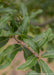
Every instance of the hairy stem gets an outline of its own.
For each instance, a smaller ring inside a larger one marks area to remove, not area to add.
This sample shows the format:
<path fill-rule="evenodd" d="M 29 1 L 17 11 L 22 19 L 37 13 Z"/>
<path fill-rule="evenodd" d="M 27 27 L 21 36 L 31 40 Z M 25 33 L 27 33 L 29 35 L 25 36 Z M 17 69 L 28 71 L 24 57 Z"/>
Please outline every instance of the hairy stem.
<path fill-rule="evenodd" d="M 14 38 L 17 42 L 18 44 L 24 47 L 25 47 L 30 51 L 31 51 L 36 58 L 39 58 L 36 52 L 25 43 L 24 42 L 20 40 L 15 37 Z"/>

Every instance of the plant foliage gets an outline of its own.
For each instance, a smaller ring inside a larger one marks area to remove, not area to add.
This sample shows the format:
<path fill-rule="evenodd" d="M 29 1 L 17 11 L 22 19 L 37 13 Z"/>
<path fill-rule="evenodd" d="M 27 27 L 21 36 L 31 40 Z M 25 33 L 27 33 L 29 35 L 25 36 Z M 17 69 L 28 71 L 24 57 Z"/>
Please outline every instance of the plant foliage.
<path fill-rule="evenodd" d="M 52 0 L 53 1 L 47 0 L 24 0 L 26 1 L 22 0 L 17 1 L 19 0 L 14 1 L 16 0 L 0 0 L 0 69 L 3 69 L 10 65 L 14 58 L 18 52 L 23 50 L 24 54 L 24 59 L 25 57 L 26 62 L 18 67 L 17 66 L 17 70 L 26 70 L 31 69 L 32 71 L 25 75 L 37 75 L 42 72 L 42 73 L 46 73 L 46 75 L 49 75 L 49 73 L 53 73 L 53 75 L 54 75 L 53 71 L 50 69 L 44 60 L 41 59 L 44 58 L 42 59 L 46 58 L 50 59 L 54 58 L 54 33 L 53 29 L 54 23 L 50 25 L 50 23 L 47 28 L 48 29 L 44 29 L 46 30 L 42 32 L 41 29 L 43 29 L 46 27 L 41 28 L 41 27 L 34 24 L 36 23 L 38 24 L 40 18 L 39 17 L 43 16 L 42 18 L 46 15 L 50 16 L 48 15 L 52 16 L 54 12 L 53 7 L 52 7 L 54 4 L 53 5 L 54 1 Z M 8 43 L 9 39 L 12 39 L 13 38 L 17 43 L 13 45 L 11 45 L 1 51 L 1 47 L 2 48 Z M 45 52 L 41 55 L 39 55 L 40 53 L 40 51 L 44 51 Z M 17 34 L 17 38 L 16 36 Z"/>

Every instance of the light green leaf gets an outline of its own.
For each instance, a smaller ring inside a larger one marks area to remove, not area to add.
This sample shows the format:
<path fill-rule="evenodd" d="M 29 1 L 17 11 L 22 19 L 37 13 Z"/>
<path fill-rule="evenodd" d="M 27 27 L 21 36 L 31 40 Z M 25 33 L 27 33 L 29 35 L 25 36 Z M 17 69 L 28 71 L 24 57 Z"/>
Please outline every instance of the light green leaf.
<path fill-rule="evenodd" d="M 24 42 L 35 51 L 37 52 L 37 47 L 35 43 L 32 39 L 24 39 Z"/>
<path fill-rule="evenodd" d="M 22 47 L 21 46 L 16 44 L 17 45 L 12 45 L 7 47 L 4 51 L 0 53 L 0 69 L 7 68 L 5 67 L 9 66 L 17 53 L 17 52 L 22 50 Z"/>
<path fill-rule="evenodd" d="M 52 51 L 48 51 L 43 54 L 42 55 L 43 58 L 54 58 L 54 50 L 50 50 Z"/>
<path fill-rule="evenodd" d="M 9 21 L 11 20 L 11 16 L 7 15 L 5 15 L 1 17 L 0 20 L 0 29 L 5 27 L 5 26 L 8 22 Z"/>
<path fill-rule="evenodd" d="M 54 73 L 52 71 L 48 66 L 43 60 L 39 59 L 39 63 L 41 68 L 42 68 L 42 72 L 45 73 L 47 74 L 45 75 L 49 75 L 49 73 Z"/>
<path fill-rule="evenodd" d="M 23 17 L 27 15 L 28 14 L 27 11 L 26 5 L 24 3 L 20 3 L 20 5 L 21 11 L 20 11 L 23 16 Z"/>
<path fill-rule="evenodd" d="M 42 33 L 34 38 L 33 41 L 37 43 L 39 47 L 41 47 L 46 43 L 54 38 L 54 34 L 53 36 L 52 31 L 53 30 L 49 29 L 47 31 Z"/>
<path fill-rule="evenodd" d="M 3 29 L 2 31 L 1 29 L 0 37 L 3 37 L 1 36 L 6 37 L 16 35 L 18 33 L 14 32 L 14 33 L 10 31 L 7 31 Z"/>
<path fill-rule="evenodd" d="M 31 71 L 26 74 L 27 75 L 39 75 L 41 74 L 34 71 Z"/>
<path fill-rule="evenodd" d="M 26 62 L 18 67 L 17 70 L 25 70 L 29 69 L 36 64 L 37 60 L 38 59 L 33 56 L 30 56 Z"/>
<path fill-rule="evenodd" d="M 31 13 L 30 18 L 32 19 L 38 15 L 39 14 L 43 12 L 43 10 L 39 9 L 38 11 L 34 12 Z"/>
<path fill-rule="evenodd" d="M 7 37 L 0 37 L 0 48 L 3 46 L 8 42 L 9 38 Z"/>
<path fill-rule="evenodd" d="M 1 9 L 0 7 L 0 14 L 6 14 L 4 13 L 12 14 L 16 12 L 16 10 L 14 10 L 8 7 L 6 8 L 2 7 Z"/>

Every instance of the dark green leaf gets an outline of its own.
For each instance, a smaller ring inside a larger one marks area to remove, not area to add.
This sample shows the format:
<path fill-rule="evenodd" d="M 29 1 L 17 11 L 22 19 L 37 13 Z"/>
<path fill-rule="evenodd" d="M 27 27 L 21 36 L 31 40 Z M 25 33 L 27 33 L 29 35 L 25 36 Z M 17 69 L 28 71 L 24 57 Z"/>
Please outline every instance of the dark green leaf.
<path fill-rule="evenodd" d="M 54 59 L 54 58 L 48 58 L 48 63 L 51 63 Z"/>
<path fill-rule="evenodd" d="M 28 36 L 27 36 L 23 34 L 19 35 L 18 34 L 18 38 L 19 40 L 28 39 Z"/>
<path fill-rule="evenodd" d="M 37 73 L 41 73 L 41 68 L 38 61 L 37 62 L 32 68 L 32 70 L 36 71 Z"/>
<path fill-rule="evenodd" d="M 17 31 L 18 27 L 18 24 L 15 20 L 13 16 L 13 20 L 12 18 L 10 26 L 12 32 L 13 32 Z"/>
<path fill-rule="evenodd" d="M 29 17 L 27 16 L 23 18 L 23 22 L 21 26 L 20 25 L 18 31 L 22 34 L 27 34 L 29 27 Z"/>
<path fill-rule="evenodd" d="M 24 55 L 25 60 L 29 59 L 27 58 L 30 57 L 32 54 L 28 49 L 24 47 L 23 49 Z"/>
<path fill-rule="evenodd" d="M 53 40 L 49 42 L 48 42 L 46 50 L 48 51 L 53 50 L 54 50 L 54 44 Z"/>
<path fill-rule="evenodd" d="M 8 42 L 9 38 L 7 37 L 0 37 L 0 48 L 3 46 Z"/>

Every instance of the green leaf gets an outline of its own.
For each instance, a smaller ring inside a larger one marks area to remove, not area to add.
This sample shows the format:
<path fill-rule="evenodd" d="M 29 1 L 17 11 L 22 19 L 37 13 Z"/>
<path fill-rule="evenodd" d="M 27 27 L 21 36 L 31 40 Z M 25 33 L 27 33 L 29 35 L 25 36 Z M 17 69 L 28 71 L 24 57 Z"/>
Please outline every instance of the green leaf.
<path fill-rule="evenodd" d="M 28 31 L 29 27 L 29 17 L 27 11 L 27 9 L 25 5 L 26 4 L 20 3 L 21 13 L 23 17 L 22 24 L 23 25 L 19 26 L 18 30 L 20 34 L 25 34 L 26 35 Z"/>
<path fill-rule="evenodd" d="M 13 32 L 17 31 L 18 27 L 18 24 L 14 18 L 14 16 L 12 20 L 11 19 L 10 27 L 12 32 Z"/>
<path fill-rule="evenodd" d="M 5 26 L 8 22 L 9 21 L 11 20 L 11 16 L 7 15 L 5 15 L 1 17 L 0 20 L 0 29 L 5 27 Z"/>
<path fill-rule="evenodd" d="M 18 39 L 23 41 L 23 39 L 27 39 L 30 38 L 26 35 L 23 34 L 19 35 L 18 34 Z"/>
<path fill-rule="evenodd" d="M 54 50 L 50 50 L 52 51 L 48 51 L 43 54 L 42 55 L 43 58 L 54 58 Z"/>
<path fill-rule="evenodd" d="M 27 15 L 28 13 L 27 12 L 27 8 L 25 4 L 24 3 L 20 3 L 21 12 L 20 10 L 20 12 L 23 16 L 23 17 Z"/>
<path fill-rule="evenodd" d="M 33 56 L 30 56 L 26 62 L 18 67 L 17 70 L 25 70 L 29 69 L 36 64 L 37 60 L 38 59 Z"/>
<path fill-rule="evenodd" d="M 53 40 L 51 41 L 47 44 L 46 52 L 47 51 L 49 51 L 54 50 L 54 40 Z"/>
<path fill-rule="evenodd" d="M 41 70 L 38 60 L 35 67 L 36 67 L 36 72 L 41 73 Z"/>
<path fill-rule="evenodd" d="M 0 48 L 3 46 L 8 42 L 9 38 L 7 37 L 0 37 Z"/>
<path fill-rule="evenodd" d="M 32 70 L 36 71 L 37 73 L 41 73 L 41 68 L 39 62 L 37 60 L 37 62 L 32 68 Z"/>
<path fill-rule="evenodd" d="M 46 43 L 54 38 L 54 34 L 53 36 L 52 31 L 53 30 L 49 29 L 47 31 L 42 33 L 34 38 L 33 41 L 37 43 L 39 47 L 41 47 Z"/>
<path fill-rule="evenodd" d="M 9 31 L 11 30 L 6 30 L 2 29 L 1 31 L 0 29 L 0 37 L 7 37 L 16 35 L 20 35 L 19 34 L 16 30 L 16 32 Z"/>
<path fill-rule="evenodd" d="M 32 55 L 33 55 L 28 49 L 24 47 L 23 49 L 24 55 L 25 60 L 29 59 L 27 58 L 30 57 Z M 40 73 L 41 69 L 40 70 L 40 66 L 38 62 L 30 69 L 37 71 L 36 72 Z"/>
<path fill-rule="evenodd" d="M 54 73 L 52 71 L 48 66 L 43 60 L 39 59 L 39 63 L 41 68 L 42 68 L 42 72 L 45 73 L 47 74 L 45 75 L 49 75 L 49 73 Z"/>
<path fill-rule="evenodd" d="M 34 12 L 31 13 L 30 18 L 32 18 L 32 19 L 39 14 L 43 12 L 43 10 L 39 9 L 38 11 Z"/>
<path fill-rule="evenodd" d="M 24 55 L 25 60 L 29 59 L 27 58 L 30 57 L 32 54 L 28 49 L 24 47 L 23 49 Z"/>
<path fill-rule="evenodd" d="M 48 58 L 48 63 L 51 63 L 54 59 L 54 58 Z"/>
<path fill-rule="evenodd" d="M 26 74 L 27 75 L 40 75 L 40 74 L 34 71 L 31 71 Z"/>
<path fill-rule="evenodd" d="M 17 45 L 12 45 L 7 47 L 4 51 L 0 53 L 0 69 L 7 68 L 5 67 L 9 66 L 17 53 L 17 52 L 22 50 L 22 47 L 21 46 L 16 44 Z"/>
<path fill-rule="evenodd" d="M 14 10 L 8 7 L 6 8 L 2 7 L 1 9 L 0 7 L 1 12 L 0 10 L 0 14 L 6 14 L 4 13 L 12 14 L 16 12 L 16 10 Z"/>
<path fill-rule="evenodd" d="M 16 34 L 10 31 L 7 31 L 3 29 L 2 28 L 0 35 L 0 37 L 6 37 L 11 36 Z"/>
<path fill-rule="evenodd" d="M 32 39 L 24 39 L 24 42 L 35 51 L 37 52 L 37 47 L 35 43 Z"/>
<path fill-rule="evenodd" d="M 18 28 L 19 33 L 23 34 L 27 34 L 29 27 L 29 17 L 27 16 L 23 18 L 23 21 L 21 26 L 19 26 L 19 30 Z"/>

